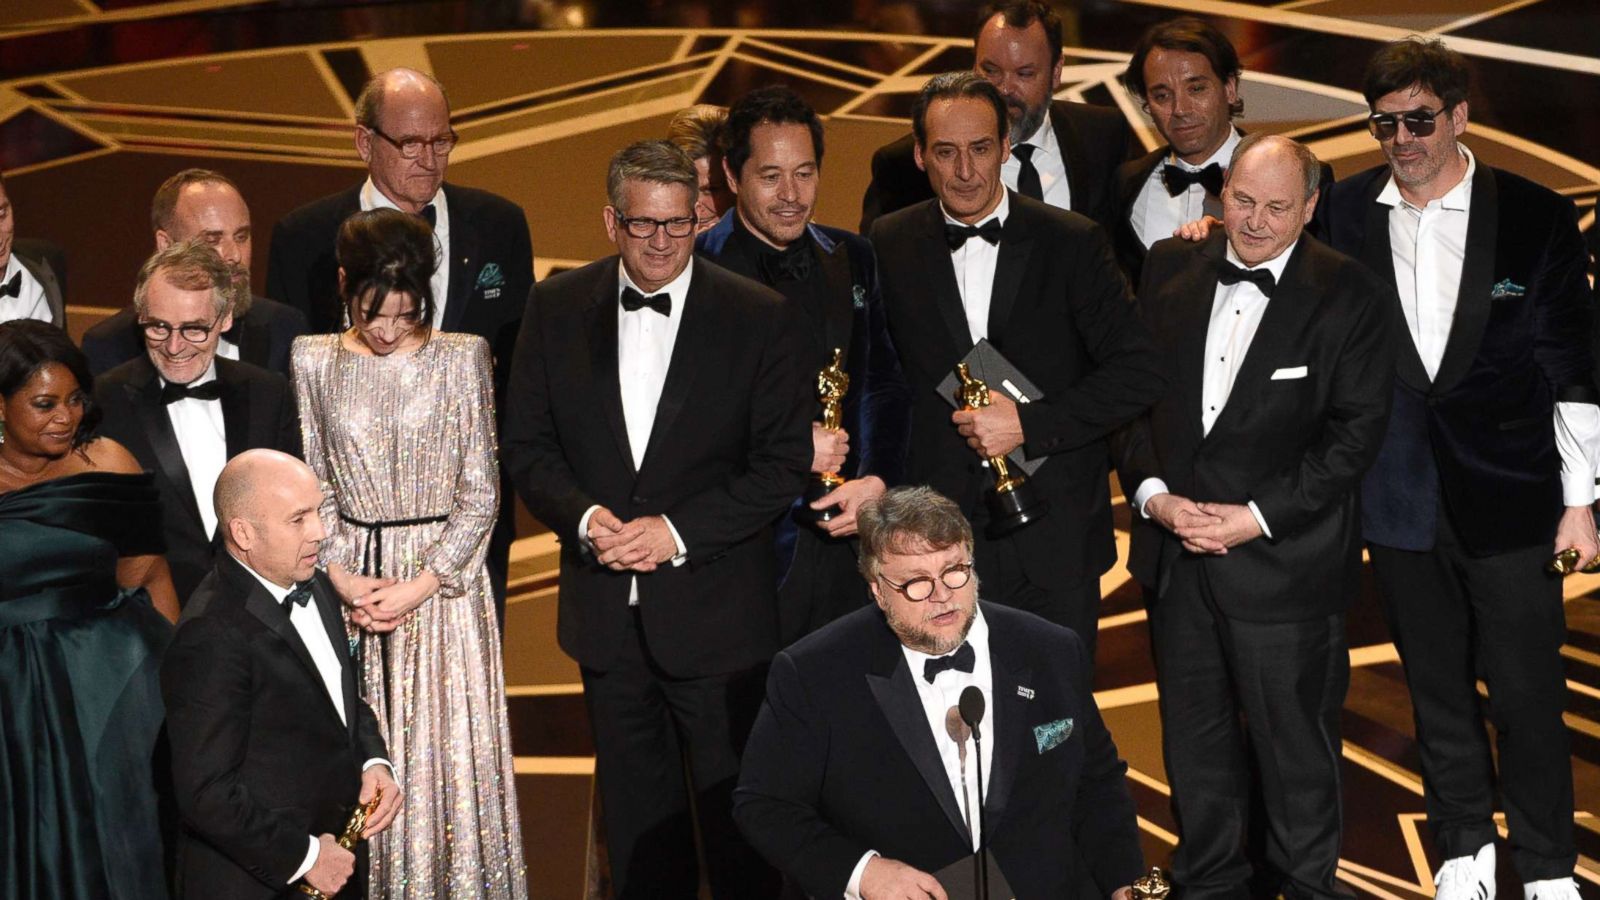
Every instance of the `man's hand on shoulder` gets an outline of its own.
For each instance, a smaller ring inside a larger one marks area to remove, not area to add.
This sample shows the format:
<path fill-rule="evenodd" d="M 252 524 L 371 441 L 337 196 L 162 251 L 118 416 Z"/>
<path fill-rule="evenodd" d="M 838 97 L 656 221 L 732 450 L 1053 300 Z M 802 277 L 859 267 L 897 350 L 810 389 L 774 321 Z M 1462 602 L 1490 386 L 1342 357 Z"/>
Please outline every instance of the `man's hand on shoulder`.
<path fill-rule="evenodd" d="M 935 877 L 896 860 L 876 856 L 869 861 L 862 873 L 860 881 L 860 896 L 864 900 L 948 900 L 946 893 Z"/>
<path fill-rule="evenodd" d="M 340 846 L 332 835 L 324 833 L 318 837 L 319 845 L 317 860 L 310 870 L 304 876 L 303 880 L 312 887 L 331 896 L 342 890 L 354 873 L 355 858 L 352 852 Z"/>
<path fill-rule="evenodd" d="M 1174 232 L 1174 236 L 1189 242 L 1197 242 L 1204 241 L 1209 235 L 1212 228 L 1222 228 L 1224 225 L 1223 221 L 1212 216 L 1207 215 L 1197 220 L 1181 224 Z"/>

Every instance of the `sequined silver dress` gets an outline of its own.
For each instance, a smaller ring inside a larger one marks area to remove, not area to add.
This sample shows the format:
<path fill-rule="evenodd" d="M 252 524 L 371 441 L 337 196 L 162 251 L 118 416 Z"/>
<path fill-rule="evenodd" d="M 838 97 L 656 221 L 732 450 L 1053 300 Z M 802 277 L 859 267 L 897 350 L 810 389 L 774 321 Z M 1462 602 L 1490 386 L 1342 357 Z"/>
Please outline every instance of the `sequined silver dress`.
<path fill-rule="evenodd" d="M 321 513 L 329 534 L 322 558 L 354 570 L 409 580 L 425 566 L 440 578 L 441 590 L 418 607 L 414 619 L 387 636 L 354 631 L 363 689 L 383 728 L 406 803 L 389 831 L 373 840 L 369 883 L 371 898 L 527 898 L 527 890 L 506 709 L 500 642 L 485 557 L 497 509 L 498 486 L 490 355 L 487 343 L 475 335 L 439 333 L 413 354 L 383 357 L 359 355 L 342 347 L 337 334 L 296 338 L 291 359 L 307 461 L 332 492 Z"/>

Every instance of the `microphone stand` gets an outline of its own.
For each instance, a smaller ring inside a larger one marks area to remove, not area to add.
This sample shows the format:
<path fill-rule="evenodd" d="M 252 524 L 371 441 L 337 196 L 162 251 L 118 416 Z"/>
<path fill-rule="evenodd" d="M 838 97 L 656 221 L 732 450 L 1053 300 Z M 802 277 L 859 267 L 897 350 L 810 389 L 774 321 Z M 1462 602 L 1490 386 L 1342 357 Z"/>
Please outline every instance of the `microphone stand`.
<path fill-rule="evenodd" d="M 985 820 L 984 803 L 984 783 L 981 729 L 979 722 L 973 722 L 971 726 L 976 752 L 976 770 L 978 801 L 979 843 L 975 855 L 977 900 L 989 900 L 987 842 L 988 832 Z"/>

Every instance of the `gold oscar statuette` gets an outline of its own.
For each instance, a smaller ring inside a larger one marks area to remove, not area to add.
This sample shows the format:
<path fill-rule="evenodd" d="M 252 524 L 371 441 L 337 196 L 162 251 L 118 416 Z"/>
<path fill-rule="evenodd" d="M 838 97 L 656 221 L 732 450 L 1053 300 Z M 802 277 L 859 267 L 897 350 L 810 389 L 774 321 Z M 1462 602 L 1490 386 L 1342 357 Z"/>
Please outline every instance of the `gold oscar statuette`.
<path fill-rule="evenodd" d="M 1578 563 L 1581 557 L 1580 551 L 1575 547 L 1570 547 L 1556 554 L 1551 560 L 1547 567 L 1549 571 L 1562 576 L 1568 575 L 1578 571 Z M 1581 570 L 1586 573 L 1600 572 L 1600 557 Z"/>
<path fill-rule="evenodd" d="M 817 373 L 816 392 L 822 407 L 821 427 L 836 432 L 842 425 L 842 404 L 849 387 L 850 378 L 843 368 L 842 348 L 835 348 L 829 365 Z M 836 505 L 819 510 L 813 509 L 809 505 L 844 484 L 847 479 L 832 471 L 812 474 L 802 504 L 794 513 L 798 519 L 809 524 L 819 524 L 829 521 L 841 513 Z"/>
<path fill-rule="evenodd" d="M 996 485 L 988 496 L 990 516 L 989 530 L 996 535 L 1006 534 L 1044 516 L 1048 509 L 1048 501 L 1038 495 L 1037 489 L 1021 471 L 1012 473 L 1007 459 L 1002 455 L 987 458 L 996 476 Z M 968 363 L 957 363 L 956 370 L 960 383 L 957 399 L 963 410 L 981 409 L 991 404 L 989 388 L 985 383 L 971 375 Z"/>
<path fill-rule="evenodd" d="M 1132 884 L 1132 893 L 1134 900 L 1165 900 L 1171 890 L 1171 885 L 1166 881 L 1163 871 L 1158 867 L 1152 867 L 1149 874 L 1138 879 Z"/>
<path fill-rule="evenodd" d="M 355 808 L 343 832 L 337 839 L 337 843 L 346 850 L 352 850 L 361 840 L 368 819 L 376 810 L 382 798 L 382 790 L 379 789 L 370 801 Z M 331 896 L 303 882 L 297 886 L 301 893 L 317 900 L 331 900 Z"/>

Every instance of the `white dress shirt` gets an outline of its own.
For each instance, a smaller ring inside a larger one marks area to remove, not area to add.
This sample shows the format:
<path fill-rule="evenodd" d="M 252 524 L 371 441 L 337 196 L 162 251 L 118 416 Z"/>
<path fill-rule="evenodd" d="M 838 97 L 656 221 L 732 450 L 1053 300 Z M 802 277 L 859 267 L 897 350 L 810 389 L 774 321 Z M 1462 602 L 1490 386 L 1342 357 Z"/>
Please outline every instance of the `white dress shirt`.
<path fill-rule="evenodd" d="M 204 400 L 196 398 L 186 398 L 166 405 L 166 411 L 188 474 L 191 488 L 201 515 L 205 534 L 209 537 L 215 535 L 218 522 L 213 503 L 213 494 L 217 480 L 228 459 L 225 428 L 221 400 Z M 188 386 L 196 387 L 216 380 L 216 365 L 214 360 L 203 374 Z M 168 383 L 165 379 L 157 377 L 163 387 Z"/>
<path fill-rule="evenodd" d="M 304 605 L 296 604 L 289 608 L 290 622 L 311 656 L 324 685 L 343 722 L 347 722 L 342 686 L 342 670 L 338 657 L 314 600 Z M 286 882 L 290 885 L 301 879 L 315 864 L 321 852 L 318 836 L 310 835 L 309 850 L 300 867 Z M 261 583 L 275 602 L 282 605 L 291 589 L 276 584 L 263 577 L 242 560 L 234 559 Z M 392 762 L 383 758 L 372 758 L 363 763 L 363 772 L 377 765 L 387 766 L 393 772 Z"/>
<path fill-rule="evenodd" d="M 1193 184 L 1175 197 L 1169 193 L 1162 178 L 1163 163 L 1158 163 L 1152 170 L 1132 205 L 1129 221 L 1135 233 L 1146 248 L 1158 241 L 1170 237 L 1180 225 L 1199 219 L 1203 215 L 1221 216 L 1220 200 L 1209 196 L 1199 184 Z M 1170 153 L 1165 162 L 1190 171 L 1198 171 L 1214 163 L 1226 169 L 1241 138 L 1236 129 L 1231 129 L 1228 137 L 1212 155 L 1198 165 L 1189 163 Z"/>
<path fill-rule="evenodd" d="M 973 343 L 986 338 L 993 286 L 999 251 L 999 246 L 975 236 L 950 253 L 955 275 Z M 1000 202 L 991 214 L 975 224 L 981 226 L 991 220 L 998 220 L 1003 226 L 1009 214 L 1009 192 L 1002 192 Z M 966 226 L 948 213 L 941 204 L 945 222 L 952 225 Z"/>
<path fill-rule="evenodd" d="M 641 468 L 649 443 L 656 411 L 669 368 L 692 277 L 693 257 L 679 276 L 655 292 L 646 292 L 637 287 L 624 266 L 619 263 L 616 314 L 618 318 L 617 354 L 622 405 L 632 459 L 636 470 Z M 665 316 L 647 306 L 630 312 L 621 306 L 622 292 L 630 287 L 644 295 L 667 293 L 671 299 L 670 312 Z M 671 564 L 678 567 L 686 561 L 686 546 L 668 518 L 663 517 L 678 549 Z M 588 525 L 597 504 L 585 511 L 579 523 L 579 540 L 591 550 Z M 638 585 L 636 575 L 630 582 L 629 606 L 638 605 Z"/>
<path fill-rule="evenodd" d="M 1048 109 L 1038 129 L 1022 142 L 1037 147 L 1030 159 L 1039 175 L 1043 202 L 1062 209 L 1071 209 L 1071 195 L 1066 170 L 1064 155 L 1052 125 Z M 1017 190 L 1021 169 L 1021 159 L 1013 152 L 1002 166 L 1001 177 L 1004 184 L 1012 190 Z"/>
<path fill-rule="evenodd" d="M 1202 380 L 1202 433 L 1207 436 L 1226 405 L 1241 365 L 1245 358 L 1270 300 L 1253 282 L 1242 280 L 1231 286 L 1219 282 L 1215 290 L 1206 338 Z M 1276 257 L 1254 266 L 1244 266 L 1230 242 L 1226 248 L 1226 261 L 1247 271 L 1261 269 L 1271 272 L 1275 283 L 1281 282 L 1283 272 L 1298 244 L 1298 240 Z M 1146 501 L 1155 495 L 1167 492 L 1168 488 L 1163 479 L 1151 477 L 1144 480 L 1135 492 L 1134 503 L 1143 516 Z M 1258 506 L 1251 500 L 1246 503 L 1265 536 L 1271 539 L 1271 532 Z M 1211 498 L 1191 498 L 1204 501 Z"/>
<path fill-rule="evenodd" d="M 948 735 L 945 722 L 950 708 L 959 706 L 959 698 L 967 687 L 976 686 L 984 693 L 990 713 L 981 721 L 983 788 L 985 798 L 992 780 L 995 737 L 996 731 L 993 727 L 993 677 L 986 622 L 979 607 L 966 640 L 975 652 L 974 670 L 970 673 L 947 669 L 939 673 L 931 685 L 924 677 L 925 662 L 937 657 L 901 645 L 953 793 L 964 816 L 970 814 L 973 850 L 981 845 L 981 829 L 978 803 L 977 762 L 972 751 L 974 742 L 969 739 L 964 785 L 958 746 Z M 863 855 L 851 875 L 844 895 L 847 900 L 860 900 L 860 880 L 868 862 L 879 853 L 874 850 Z"/>
<path fill-rule="evenodd" d="M 24 319 L 33 319 L 49 323 L 53 319 L 43 287 L 26 267 L 22 266 L 16 255 L 12 252 L 0 278 L 0 284 L 6 284 L 20 273 L 19 296 L 0 298 L 0 322 Z"/>
<path fill-rule="evenodd" d="M 1454 319 L 1466 251 L 1471 202 L 1471 188 L 1476 169 L 1476 159 L 1467 147 L 1457 144 L 1467 166 L 1462 179 L 1443 196 L 1419 207 L 1404 199 L 1392 176 L 1375 201 L 1390 207 L 1388 226 L 1397 291 L 1410 335 L 1430 380 L 1436 377 L 1446 349 Z M 1596 496 L 1594 478 L 1600 456 L 1600 407 L 1589 403 L 1558 402 L 1555 411 L 1555 437 L 1562 464 L 1563 493 L 1565 506 L 1587 506 Z"/>
<path fill-rule="evenodd" d="M 433 228 L 435 237 L 436 265 L 430 282 L 434 296 L 432 327 L 436 330 L 442 330 L 445 308 L 448 301 L 450 280 L 450 222 L 446 194 L 441 187 L 429 202 L 435 209 L 436 220 Z M 383 208 L 400 210 L 398 206 L 377 188 L 369 177 L 360 191 L 360 207 L 362 211 Z"/>

